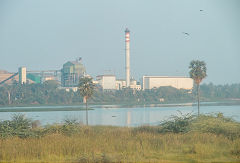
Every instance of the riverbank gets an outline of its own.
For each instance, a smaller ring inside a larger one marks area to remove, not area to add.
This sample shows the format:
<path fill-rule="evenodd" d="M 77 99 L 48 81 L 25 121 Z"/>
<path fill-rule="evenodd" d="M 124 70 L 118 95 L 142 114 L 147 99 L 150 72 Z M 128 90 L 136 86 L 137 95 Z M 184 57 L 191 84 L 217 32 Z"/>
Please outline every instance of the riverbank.
<path fill-rule="evenodd" d="M 78 107 L 80 106 L 75 107 L 71 106 L 65 107 L 67 106 L 63 107 L 64 106 L 60 107 L 48 107 L 50 106 L 42 107 L 33 107 L 29 106 L 31 107 L 16 107 L 10 108 L 12 107 L 8 108 L 0 108 L 0 112 L 16 112 L 14 113 L 19 112 L 41 112 L 58 111 L 80 111 L 87 110 L 83 107 Z M 88 108 L 88 110 L 93 110 L 92 108 Z"/>
<path fill-rule="evenodd" d="M 79 103 L 81 104 L 69 105 L 16 105 L 4 106 L 0 106 L 0 112 L 38 112 L 57 111 L 78 111 L 85 110 L 85 104 Z M 130 104 L 116 104 L 108 103 L 104 104 L 92 103 L 89 104 L 89 110 L 93 110 L 96 108 L 105 108 L 103 109 L 110 108 L 134 108 L 139 107 L 137 108 L 148 107 L 176 107 L 193 106 L 197 106 L 197 103 L 187 102 L 183 102 L 185 103 L 148 103 L 140 104 L 142 103 L 136 104 L 138 103 Z M 228 100 L 224 101 L 215 101 L 201 102 L 201 106 L 231 106 L 240 105 L 240 101 L 238 100 Z"/>
<path fill-rule="evenodd" d="M 4 130 L 4 124 L 8 124 L 2 122 L 0 126 L 1 135 L 0 148 L 0 162 L 91 162 L 96 163 L 105 162 L 172 162 L 240 162 L 240 123 L 224 117 L 221 113 L 215 116 L 210 116 L 202 115 L 198 117 L 187 115 L 180 117 L 176 117 L 172 120 L 166 121 L 160 125 L 155 127 L 145 126 L 132 128 L 122 127 L 100 126 L 84 126 L 79 124 L 73 120 L 67 120 L 64 124 L 47 126 L 43 128 L 26 126 L 26 119 L 18 117 L 7 123 L 11 125 Z"/>

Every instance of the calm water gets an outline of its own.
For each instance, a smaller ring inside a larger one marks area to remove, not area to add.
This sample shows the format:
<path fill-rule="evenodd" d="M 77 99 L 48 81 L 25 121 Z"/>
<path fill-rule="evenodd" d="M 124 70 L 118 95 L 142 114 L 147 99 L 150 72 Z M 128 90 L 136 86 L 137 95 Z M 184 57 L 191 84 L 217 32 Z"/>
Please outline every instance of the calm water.
<path fill-rule="evenodd" d="M 190 113 L 195 114 L 197 113 L 197 106 L 183 106 L 161 107 L 146 107 L 124 108 L 117 108 L 114 106 L 100 106 L 104 108 L 101 108 L 98 106 L 92 106 L 93 110 L 89 110 L 89 125 L 102 125 L 125 126 L 129 126 L 152 125 L 156 125 L 160 122 L 167 119 L 173 115 L 180 115 L 179 111 L 184 114 Z M 45 112 L 20 112 L 28 118 L 30 118 L 33 120 L 40 120 L 41 124 L 43 125 L 57 123 L 62 123 L 66 118 L 71 119 L 76 119 L 80 122 L 85 123 L 85 111 L 49 111 Z M 202 113 L 206 113 L 208 114 L 222 112 L 225 116 L 230 117 L 240 122 L 240 105 L 234 106 L 202 106 L 200 109 Z M 10 119 L 14 112 L 0 112 L 0 120 L 6 120 Z M 76 106 L 50 106 L 53 108 L 62 107 L 60 108 L 67 107 L 78 107 Z M 14 109 L 18 108 L 20 109 L 24 107 L 14 107 Z M 45 106 L 43 107 L 49 108 L 49 106 Z"/>

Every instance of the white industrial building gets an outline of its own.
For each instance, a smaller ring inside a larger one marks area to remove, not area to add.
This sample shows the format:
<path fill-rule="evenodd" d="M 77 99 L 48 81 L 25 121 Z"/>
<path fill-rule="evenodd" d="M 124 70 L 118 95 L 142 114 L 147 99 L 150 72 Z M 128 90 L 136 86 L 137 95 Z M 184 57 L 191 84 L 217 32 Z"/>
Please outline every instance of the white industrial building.
<path fill-rule="evenodd" d="M 101 75 L 97 76 L 97 81 L 99 85 L 100 85 L 103 90 L 115 90 L 116 88 L 116 76 L 114 75 Z"/>
<path fill-rule="evenodd" d="M 137 81 L 133 79 L 131 79 L 130 84 L 130 88 L 134 90 L 141 90 L 141 84 L 139 83 L 137 83 Z"/>
<path fill-rule="evenodd" d="M 126 80 L 122 79 L 118 79 L 116 82 L 116 90 L 121 90 L 122 88 L 126 88 Z"/>
<path fill-rule="evenodd" d="M 96 77 L 96 81 L 93 82 L 98 85 L 104 90 L 122 90 L 123 88 L 127 88 L 126 84 L 126 80 L 119 79 L 117 80 L 115 75 L 100 75 Z M 137 90 L 141 90 L 141 85 L 137 83 L 137 81 L 133 79 L 130 80 L 130 84 L 129 88 Z"/>
<path fill-rule="evenodd" d="M 147 89 L 158 88 L 164 86 L 170 86 L 179 89 L 184 89 L 191 90 L 193 87 L 193 79 L 192 79 L 188 77 L 180 77 L 162 76 L 143 76 L 143 90 Z"/>
<path fill-rule="evenodd" d="M 127 88 L 126 84 L 126 80 L 122 79 L 118 79 L 116 82 L 116 89 L 119 90 L 124 89 L 122 88 Z M 130 80 L 130 84 L 129 88 L 135 90 L 141 90 L 141 84 L 137 83 L 137 81 L 133 79 Z"/>

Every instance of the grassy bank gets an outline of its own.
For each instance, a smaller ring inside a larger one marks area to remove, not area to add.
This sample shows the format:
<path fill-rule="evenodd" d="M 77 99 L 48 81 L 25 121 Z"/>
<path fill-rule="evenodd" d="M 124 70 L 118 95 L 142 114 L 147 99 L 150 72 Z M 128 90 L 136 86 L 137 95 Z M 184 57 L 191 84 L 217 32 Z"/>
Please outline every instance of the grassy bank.
<path fill-rule="evenodd" d="M 36 127 L 31 127 L 29 121 L 20 116 L 8 122 L 10 129 L 4 129 L 3 121 L 0 126 L 1 135 L 0 148 L 0 158 L 1 162 L 240 162 L 240 124 L 229 119 L 223 117 L 221 113 L 215 116 L 202 116 L 198 118 L 193 116 L 172 117 L 173 119 L 162 123 L 161 125 L 153 127 L 146 126 L 134 128 L 130 128 L 103 126 L 83 126 L 72 120 L 66 120 L 65 124 L 56 126 L 57 125 L 47 126 L 43 128 Z M 21 124 L 20 122 L 26 122 Z"/>

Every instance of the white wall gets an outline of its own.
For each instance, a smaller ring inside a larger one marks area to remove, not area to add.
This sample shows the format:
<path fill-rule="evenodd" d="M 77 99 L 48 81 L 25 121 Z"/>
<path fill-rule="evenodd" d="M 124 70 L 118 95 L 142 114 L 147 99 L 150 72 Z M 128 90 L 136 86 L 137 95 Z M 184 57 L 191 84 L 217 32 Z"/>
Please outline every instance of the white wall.
<path fill-rule="evenodd" d="M 116 78 L 117 77 L 108 75 L 104 75 L 102 76 L 98 76 L 97 79 L 99 83 L 99 84 L 102 88 L 102 89 L 106 90 L 105 89 L 107 90 L 116 89 Z"/>
<path fill-rule="evenodd" d="M 151 89 L 155 87 L 157 88 L 163 86 L 171 86 L 178 89 L 192 89 L 193 87 L 193 80 L 191 78 L 185 77 L 170 77 L 152 76 L 143 76 L 143 89 Z"/>

